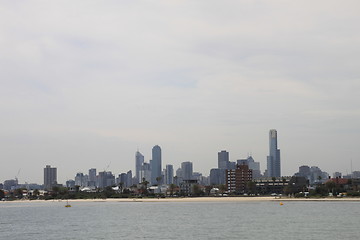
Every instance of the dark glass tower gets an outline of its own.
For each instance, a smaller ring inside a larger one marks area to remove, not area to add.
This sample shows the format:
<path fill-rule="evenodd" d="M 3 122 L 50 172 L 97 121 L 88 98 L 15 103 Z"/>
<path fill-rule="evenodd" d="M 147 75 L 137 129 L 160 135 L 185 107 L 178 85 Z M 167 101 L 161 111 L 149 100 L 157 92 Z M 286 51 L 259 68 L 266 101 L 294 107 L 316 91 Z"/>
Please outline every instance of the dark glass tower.
<path fill-rule="evenodd" d="M 151 184 L 158 184 L 158 182 L 155 178 L 162 177 L 162 173 L 161 171 L 162 167 L 161 162 L 162 162 L 161 153 L 161 148 L 157 145 L 153 147 L 152 151 L 151 170 Z"/>

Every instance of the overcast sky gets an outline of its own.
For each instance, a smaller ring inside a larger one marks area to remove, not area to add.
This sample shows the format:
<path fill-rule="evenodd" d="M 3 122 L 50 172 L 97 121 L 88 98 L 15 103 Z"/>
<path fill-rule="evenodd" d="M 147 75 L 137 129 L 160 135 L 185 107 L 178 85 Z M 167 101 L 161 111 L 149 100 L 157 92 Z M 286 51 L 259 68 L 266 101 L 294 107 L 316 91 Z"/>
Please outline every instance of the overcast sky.
<path fill-rule="evenodd" d="M 230 160 L 234 161 L 252 154 L 253 158 L 261 163 L 261 170 L 265 171 L 268 152 L 269 129 L 278 130 L 278 145 L 281 150 L 282 175 L 293 175 L 300 165 L 317 166 L 331 174 L 335 171 L 350 173 L 352 160 L 353 170 L 360 170 L 360 4 L 359 0 L 279 1 L 260 0 L 212 1 L 132 1 L 4 1 L 0 0 L 0 182 L 14 178 L 21 168 L 18 181 L 43 183 L 43 169 L 47 163 L 58 168 L 58 181 L 63 183 L 80 171 L 85 172 L 94 167 L 101 171 L 107 168 L 116 174 L 135 169 L 135 153 L 138 148 L 147 162 L 151 157 L 151 148 L 157 144 L 162 148 L 163 164 L 173 164 L 176 170 L 182 161 L 192 161 L 195 170 L 207 176 L 211 168 L 217 167 L 217 152 L 224 149 L 230 152 Z"/>

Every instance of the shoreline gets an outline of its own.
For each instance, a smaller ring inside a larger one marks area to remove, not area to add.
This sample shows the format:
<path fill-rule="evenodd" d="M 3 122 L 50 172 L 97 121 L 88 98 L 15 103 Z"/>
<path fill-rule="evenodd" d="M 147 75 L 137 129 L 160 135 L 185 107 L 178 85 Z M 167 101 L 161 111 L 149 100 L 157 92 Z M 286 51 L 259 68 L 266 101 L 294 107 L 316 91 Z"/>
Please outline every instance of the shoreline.
<path fill-rule="evenodd" d="M 118 198 L 96 199 L 69 199 L 68 201 L 69 203 L 82 202 L 160 202 L 158 203 L 165 202 L 263 202 L 267 202 L 271 201 L 276 202 L 292 202 L 290 201 L 299 202 L 317 202 L 321 201 L 332 202 L 347 201 L 356 202 L 360 202 L 360 198 L 295 198 L 266 196 L 264 197 L 194 197 L 172 198 Z M 68 200 L 55 199 L 53 200 L 23 200 L 5 201 L 1 201 L 1 203 L 5 203 L 14 202 L 18 203 L 43 202 L 65 202 Z"/>

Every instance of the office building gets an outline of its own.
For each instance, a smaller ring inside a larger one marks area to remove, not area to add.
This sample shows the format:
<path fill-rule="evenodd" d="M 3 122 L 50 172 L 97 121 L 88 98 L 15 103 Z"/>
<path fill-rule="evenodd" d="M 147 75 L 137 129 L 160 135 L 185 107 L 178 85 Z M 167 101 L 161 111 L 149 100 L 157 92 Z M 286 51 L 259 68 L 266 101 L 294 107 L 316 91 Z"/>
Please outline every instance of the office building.
<path fill-rule="evenodd" d="M 173 184 L 173 183 L 174 174 L 173 165 L 168 164 L 167 166 L 166 164 L 165 174 L 164 173 L 165 177 L 165 184 Z"/>
<path fill-rule="evenodd" d="M 232 169 L 226 170 L 226 188 L 228 192 L 232 192 L 238 194 L 245 193 L 249 190 L 248 187 L 248 183 L 252 181 L 252 170 L 250 169 L 248 165 L 244 164 L 240 165 L 237 165 L 237 169 Z"/>
<path fill-rule="evenodd" d="M 280 177 L 281 175 L 281 171 L 280 154 L 280 150 L 278 149 L 277 142 L 277 132 L 275 129 L 271 129 L 269 133 L 269 155 L 267 158 L 267 177 Z"/>
<path fill-rule="evenodd" d="M 53 167 L 49 166 L 51 165 L 46 165 L 46 168 L 44 168 L 44 189 L 47 190 L 52 190 L 52 187 L 56 185 L 57 183 L 57 168 Z"/>
<path fill-rule="evenodd" d="M 139 177 L 140 179 L 140 183 L 144 182 L 145 181 L 149 182 L 150 184 L 151 178 L 151 165 L 148 163 L 146 163 L 144 162 L 141 168 Z"/>
<path fill-rule="evenodd" d="M 96 185 L 97 179 L 97 175 L 96 177 L 97 172 L 95 168 L 91 168 L 90 170 L 89 168 L 89 179 L 88 186 L 91 187 L 95 187 Z"/>
<path fill-rule="evenodd" d="M 143 164 L 144 164 L 144 157 L 138 150 L 135 155 L 135 177 L 137 180 L 136 184 L 141 182 L 142 180 L 140 176 L 140 172 Z"/>
<path fill-rule="evenodd" d="M 161 161 L 162 163 L 161 148 L 157 145 L 153 147 L 152 151 L 151 170 L 151 185 L 158 184 L 158 178 L 160 178 L 161 180 L 162 174 L 161 172 L 162 168 Z"/>
<path fill-rule="evenodd" d="M 192 180 L 193 178 L 193 166 L 192 162 L 186 161 L 188 162 L 185 162 L 181 163 L 182 175 L 182 177 L 183 181 L 188 180 Z"/>
<path fill-rule="evenodd" d="M 228 152 L 224 150 L 220 151 L 222 152 L 218 152 L 218 168 L 221 169 L 228 169 L 229 167 L 229 152 Z"/>
<path fill-rule="evenodd" d="M 100 188 L 104 188 L 108 186 L 112 186 L 115 185 L 115 177 L 112 173 L 111 171 L 102 171 L 104 172 L 99 172 L 97 186 Z"/>
<path fill-rule="evenodd" d="M 215 168 L 210 170 L 210 185 L 220 185 L 225 184 L 226 178 L 226 169 L 223 169 Z"/>

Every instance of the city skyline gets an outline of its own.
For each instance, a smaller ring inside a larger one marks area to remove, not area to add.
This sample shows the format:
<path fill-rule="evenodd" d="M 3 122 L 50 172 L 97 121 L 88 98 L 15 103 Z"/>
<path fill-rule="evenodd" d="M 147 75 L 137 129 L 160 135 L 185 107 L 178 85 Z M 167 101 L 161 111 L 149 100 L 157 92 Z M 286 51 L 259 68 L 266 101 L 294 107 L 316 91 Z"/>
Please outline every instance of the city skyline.
<path fill-rule="evenodd" d="M 134 1 L 108 2 L 68 1 L 39 2 L 11 1 L 2 3 L 0 10 L 1 31 L 0 58 L 0 109 L 1 119 L 0 140 L 0 182 L 17 176 L 21 182 L 42 182 L 42 170 L 46 165 L 57 166 L 59 182 L 73 177 L 76 172 L 96 167 L 100 172 L 108 167 L 112 172 L 125 172 L 132 168 L 134 175 L 134 153 L 138 148 L 148 162 L 151 158 L 151 148 L 158 143 L 162 148 L 162 162 L 178 166 L 185 161 L 194 162 L 194 171 L 209 175 L 209 170 L 217 166 L 217 152 L 224 149 L 230 153 L 230 161 L 246 158 L 250 153 L 264 171 L 269 153 L 267 132 L 274 127 L 282 135 L 278 142 L 281 149 L 282 175 L 291 175 L 298 171 L 298 165 L 318 166 L 329 174 L 336 171 L 347 173 L 360 167 L 360 150 L 358 146 L 360 113 L 360 63 L 358 59 L 360 47 L 359 10 L 360 2 L 351 0 L 344 2 L 322 0 L 314 2 L 244 1 L 160 1 L 154 2 Z"/>

